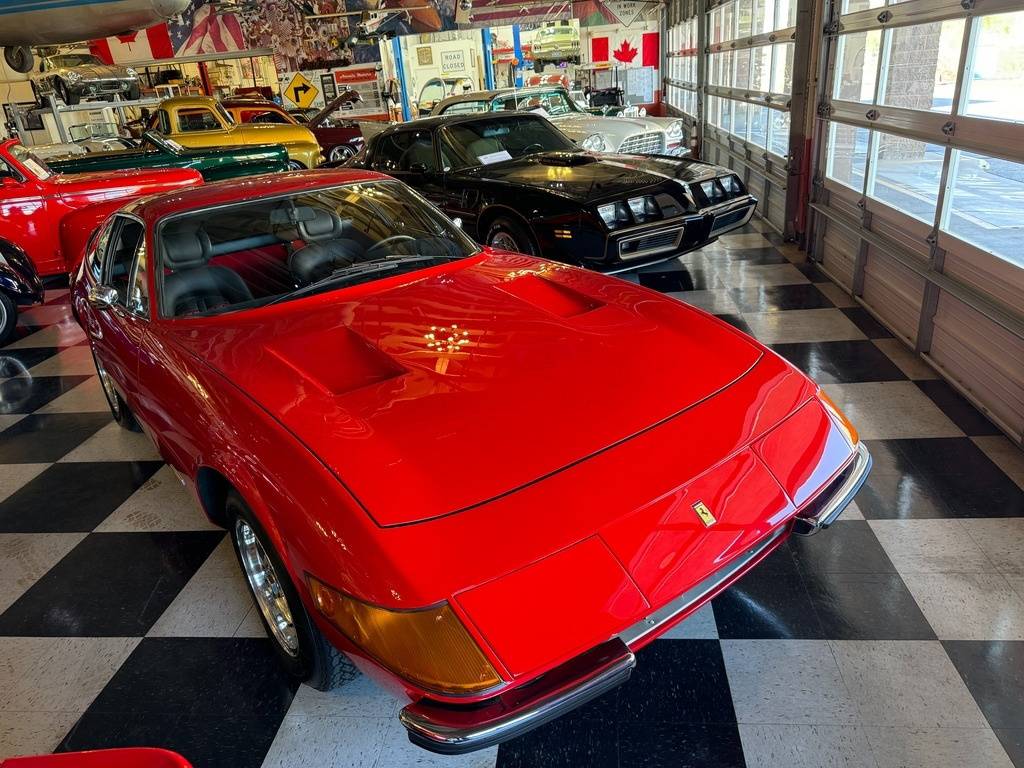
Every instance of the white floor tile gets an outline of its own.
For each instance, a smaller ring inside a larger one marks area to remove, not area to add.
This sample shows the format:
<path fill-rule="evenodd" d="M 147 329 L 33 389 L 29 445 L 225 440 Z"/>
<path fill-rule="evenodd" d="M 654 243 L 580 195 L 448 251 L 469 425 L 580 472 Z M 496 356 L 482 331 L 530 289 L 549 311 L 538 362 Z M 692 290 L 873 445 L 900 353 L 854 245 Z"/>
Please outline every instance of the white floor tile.
<path fill-rule="evenodd" d="M 0 502 L 17 491 L 45 470 L 51 464 L 45 463 L 30 463 L 26 464 L 4 464 L 0 470 Z"/>
<path fill-rule="evenodd" d="M 376 765 L 391 718 L 357 717 L 323 717 L 292 715 L 285 717 L 263 762 L 263 768 L 354 768 L 372 768 Z"/>
<path fill-rule="evenodd" d="M 739 729 L 747 768 L 877 768 L 870 746 L 861 728 L 857 726 L 813 725 L 776 725 L 740 724 Z"/>
<path fill-rule="evenodd" d="M 1006 519 L 965 519 L 960 522 L 971 538 L 981 549 L 999 572 L 1008 575 L 1024 576 L 1024 518 L 1008 518 Z"/>
<path fill-rule="evenodd" d="M 844 340 L 862 340 L 867 337 L 838 309 L 808 309 L 777 312 L 744 313 L 742 317 L 748 324 L 754 336 L 764 344 Z"/>
<path fill-rule="evenodd" d="M 1012 768 L 1012 764 L 998 740 L 989 728 L 952 728 L 911 730 L 892 727 L 869 727 L 864 730 L 879 768 L 1008 768 Z"/>
<path fill-rule="evenodd" d="M 1003 436 L 972 437 L 973 442 L 1005 473 L 1020 487 L 1024 490 L 1024 451 Z"/>
<path fill-rule="evenodd" d="M 432 753 L 414 745 L 409 742 L 406 730 L 396 717 L 390 720 L 377 763 L 375 768 L 492 768 L 496 765 L 498 748 L 496 747 L 460 756 L 445 756 Z"/>
<path fill-rule="evenodd" d="M 950 519 L 922 519 L 918 520 L 870 520 L 869 524 L 877 538 L 896 568 L 901 574 L 918 573 L 987 573 L 994 569 L 993 563 L 970 536 L 960 520 Z"/>
<path fill-rule="evenodd" d="M 824 386 L 825 391 L 856 426 L 862 439 L 882 439 L 952 437 L 963 436 L 963 432 L 912 382 L 907 381 L 840 384 L 828 384 Z"/>
<path fill-rule="evenodd" d="M 70 413 L 93 412 L 109 412 L 109 406 L 103 393 L 98 377 L 93 376 L 45 405 L 35 413 Z"/>
<path fill-rule="evenodd" d="M 318 691 L 306 685 L 299 686 L 287 715 L 326 717 L 361 716 L 370 717 L 397 717 L 398 711 L 408 703 L 408 699 L 400 699 L 382 688 L 369 677 L 361 674 L 359 677 L 336 690 L 325 692 Z"/>
<path fill-rule="evenodd" d="M 1011 587 L 1005 577 L 997 573 L 915 573 L 902 575 L 904 582 L 940 640 L 1024 640 L 1024 601 Z"/>
<path fill-rule="evenodd" d="M 30 369 L 29 373 L 36 377 L 47 376 L 96 375 L 96 370 L 90 347 L 86 345 L 77 345 L 63 350 L 41 362 Z"/>
<path fill-rule="evenodd" d="M 939 374 L 897 338 L 872 339 L 873 344 L 880 350 L 911 380 L 927 380 L 939 378 Z"/>
<path fill-rule="evenodd" d="M 128 431 L 113 421 L 94 434 L 59 461 L 66 462 L 131 461 L 157 461 L 161 460 L 157 450 L 148 436 L 143 433 Z"/>
<path fill-rule="evenodd" d="M 211 523 L 187 489 L 183 486 L 170 466 L 165 466 L 160 469 L 98 526 L 97 530 L 103 532 L 123 531 L 128 532 L 209 530 L 218 530 L 217 526 Z"/>
<path fill-rule="evenodd" d="M 0 613 L 2 613 L 54 565 L 68 553 L 85 537 L 85 533 L 45 533 L 19 534 L 0 534 Z"/>
<path fill-rule="evenodd" d="M 0 762 L 10 757 L 46 754 L 54 750 L 79 717 L 79 713 L 69 712 L 28 712 L 4 712 L 0 720 Z"/>

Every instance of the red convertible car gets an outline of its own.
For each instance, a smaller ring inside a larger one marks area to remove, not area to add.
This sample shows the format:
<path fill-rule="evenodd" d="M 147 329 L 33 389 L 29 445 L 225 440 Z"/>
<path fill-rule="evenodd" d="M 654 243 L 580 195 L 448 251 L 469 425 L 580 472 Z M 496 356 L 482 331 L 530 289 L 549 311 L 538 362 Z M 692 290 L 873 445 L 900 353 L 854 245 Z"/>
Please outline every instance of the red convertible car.
<path fill-rule="evenodd" d="M 637 651 L 763 559 L 792 533 L 811 533 L 833 522 L 863 482 L 871 462 L 853 427 L 813 382 L 774 353 L 714 317 L 640 286 L 577 268 L 479 246 L 413 190 L 373 171 L 296 172 L 262 181 L 257 195 L 247 182 L 224 182 L 134 202 L 108 220 L 72 285 L 74 311 L 88 334 L 112 412 L 120 425 L 143 428 L 192 489 L 210 518 L 230 531 L 239 561 L 279 655 L 292 674 L 321 689 L 343 682 L 359 668 L 404 691 L 411 701 L 399 715 L 413 742 L 440 753 L 470 752 L 527 731 L 627 680 Z"/>
<path fill-rule="evenodd" d="M 61 238 L 61 225 L 66 217 L 87 207 L 96 212 L 96 224 L 120 204 L 144 195 L 172 190 L 203 183 L 201 175 L 196 171 L 180 169 L 135 170 L 67 175 L 55 173 L 16 139 L 0 142 L 0 248 L 7 244 L 26 253 L 40 276 L 67 274 L 77 266 L 75 251 L 66 249 Z"/>

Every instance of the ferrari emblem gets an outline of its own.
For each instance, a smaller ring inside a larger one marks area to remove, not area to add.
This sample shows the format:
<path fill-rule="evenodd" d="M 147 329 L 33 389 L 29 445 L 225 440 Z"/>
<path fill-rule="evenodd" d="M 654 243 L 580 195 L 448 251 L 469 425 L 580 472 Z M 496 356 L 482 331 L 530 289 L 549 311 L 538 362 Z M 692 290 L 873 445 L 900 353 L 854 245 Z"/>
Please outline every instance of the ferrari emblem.
<path fill-rule="evenodd" d="M 697 501 L 691 506 L 705 527 L 710 527 L 716 523 L 717 521 L 714 515 L 706 504 L 702 501 Z"/>

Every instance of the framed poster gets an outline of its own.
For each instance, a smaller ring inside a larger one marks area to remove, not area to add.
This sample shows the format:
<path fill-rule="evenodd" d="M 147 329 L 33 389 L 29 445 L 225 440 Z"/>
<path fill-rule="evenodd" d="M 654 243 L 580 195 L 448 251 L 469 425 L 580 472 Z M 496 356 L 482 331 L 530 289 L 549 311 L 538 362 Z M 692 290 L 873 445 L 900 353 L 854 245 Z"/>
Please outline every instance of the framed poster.
<path fill-rule="evenodd" d="M 626 102 L 630 104 L 647 104 L 654 103 L 655 68 L 651 67 L 625 68 L 625 90 L 624 97 Z"/>

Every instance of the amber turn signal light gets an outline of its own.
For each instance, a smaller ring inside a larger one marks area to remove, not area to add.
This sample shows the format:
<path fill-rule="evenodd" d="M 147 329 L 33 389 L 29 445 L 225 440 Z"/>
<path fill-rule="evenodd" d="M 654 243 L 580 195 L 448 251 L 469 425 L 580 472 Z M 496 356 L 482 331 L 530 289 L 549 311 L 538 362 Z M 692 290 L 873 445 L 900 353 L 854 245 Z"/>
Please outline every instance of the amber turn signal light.
<path fill-rule="evenodd" d="M 842 411 L 828 396 L 824 391 L 819 389 L 818 394 L 819 399 L 835 418 L 847 436 L 852 446 L 856 446 L 859 442 L 859 434 L 854 426 Z"/>
<path fill-rule="evenodd" d="M 394 611 L 371 605 L 334 590 L 310 575 L 308 581 L 315 606 L 321 614 L 354 643 L 402 678 L 427 690 L 450 694 L 473 694 L 492 688 L 502 682 L 500 677 L 447 603 L 420 610 Z"/>

